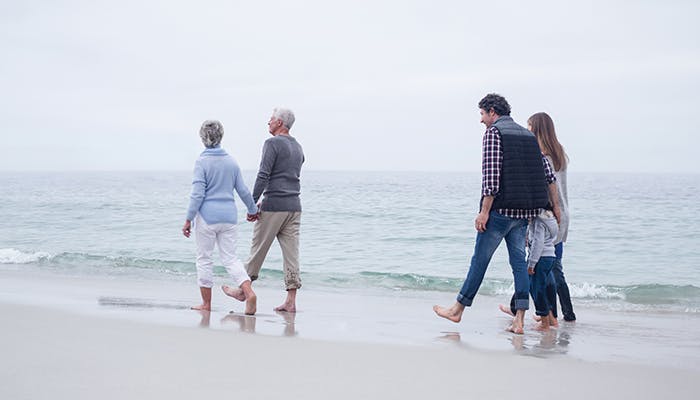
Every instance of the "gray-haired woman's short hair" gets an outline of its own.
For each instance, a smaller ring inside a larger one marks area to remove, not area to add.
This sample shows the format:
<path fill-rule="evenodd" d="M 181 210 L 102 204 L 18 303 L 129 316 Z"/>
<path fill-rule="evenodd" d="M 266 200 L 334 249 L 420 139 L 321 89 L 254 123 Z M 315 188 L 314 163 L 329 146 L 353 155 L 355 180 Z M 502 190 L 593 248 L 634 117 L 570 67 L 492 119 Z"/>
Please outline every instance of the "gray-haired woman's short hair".
<path fill-rule="evenodd" d="M 273 117 L 280 120 L 287 129 L 291 129 L 295 121 L 295 117 L 294 113 L 290 110 L 285 108 L 275 108 L 273 111 Z"/>
<path fill-rule="evenodd" d="M 203 145 L 208 148 L 212 148 L 218 146 L 222 139 L 224 131 L 223 126 L 218 120 L 205 120 L 200 129 L 200 135 Z"/>

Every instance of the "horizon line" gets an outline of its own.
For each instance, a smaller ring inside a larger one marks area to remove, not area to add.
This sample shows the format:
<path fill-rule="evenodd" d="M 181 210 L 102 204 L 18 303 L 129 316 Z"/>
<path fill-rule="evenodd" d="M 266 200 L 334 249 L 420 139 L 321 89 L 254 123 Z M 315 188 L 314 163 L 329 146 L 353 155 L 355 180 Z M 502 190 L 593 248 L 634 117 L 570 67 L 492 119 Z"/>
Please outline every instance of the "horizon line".
<path fill-rule="evenodd" d="M 0 169 L 0 174 L 15 173 L 142 173 L 165 172 L 191 172 L 191 169 L 71 169 L 49 170 L 44 169 L 28 170 L 4 170 Z M 443 173 L 481 173 L 481 170 L 464 170 L 430 169 L 420 170 L 398 169 L 394 170 L 386 169 L 319 169 L 311 168 L 302 170 L 302 174 L 306 172 L 350 173 Z M 639 171 L 629 170 L 625 171 L 617 170 L 613 171 L 599 170 L 573 170 L 566 173 L 581 174 L 665 174 L 688 175 L 699 175 L 700 171 Z M 257 169 L 240 168 L 242 171 L 251 172 L 257 171 Z"/>

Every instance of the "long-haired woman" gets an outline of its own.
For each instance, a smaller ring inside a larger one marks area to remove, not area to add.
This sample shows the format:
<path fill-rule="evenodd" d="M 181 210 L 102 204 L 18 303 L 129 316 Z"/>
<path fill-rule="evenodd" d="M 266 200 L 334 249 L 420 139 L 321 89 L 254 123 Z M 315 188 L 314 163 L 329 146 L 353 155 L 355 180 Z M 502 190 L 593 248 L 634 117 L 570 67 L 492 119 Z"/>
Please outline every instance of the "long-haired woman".
<path fill-rule="evenodd" d="M 559 203 L 561 210 L 561 220 L 559 226 L 559 233 L 555 243 L 556 260 L 553 267 L 548 286 L 548 296 L 554 317 L 557 317 L 556 297 L 558 294 L 564 321 L 575 321 L 576 319 L 571 301 L 569 289 L 562 268 L 563 244 L 567 240 L 569 221 L 568 197 L 567 188 L 567 170 L 569 159 L 563 147 L 557 138 L 554 124 L 550 116 L 542 111 L 531 116 L 528 120 L 528 129 L 536 135 L 542 153 L 547 157 L 555 172 L 559 196 Z"/>
<path fill-rule="evenodd" d="M 557 311 L 556 298 L 558 294 L 564 320 L 569 321 L 575 321 L 576 319 L 571 301 L 569 289 L 562 268 L 563 244 L 566 240 L 568 235 L 569 215 L 567 185 L 567 170 L 569 159 L 563 147 L 557 138 L 553 122 L 550 116 L 543 112 L 532 115 L 528 120 L 528 128 L 537 138 L 541 152 L 545 155 L 555 171 L 561 214 L 558 235 L 555 241 L 555 251 L 556 259 L 553 265 L 551 273 L 547 281 L 547 299 L 550 306 L 554 320 L 550 322 L 556 326 Z M 510 315 L 514 315 L 514 297 L 510 307 L 503 305 L 499 305 L 500 310 Z"/>

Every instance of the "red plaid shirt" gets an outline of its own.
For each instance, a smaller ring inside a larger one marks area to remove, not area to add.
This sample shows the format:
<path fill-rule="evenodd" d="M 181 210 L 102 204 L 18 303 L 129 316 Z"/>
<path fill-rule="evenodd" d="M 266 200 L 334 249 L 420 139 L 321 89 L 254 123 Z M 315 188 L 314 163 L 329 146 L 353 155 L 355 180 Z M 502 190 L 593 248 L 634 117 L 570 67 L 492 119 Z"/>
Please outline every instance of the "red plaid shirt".
<path fill-rule="evenodd" d="M 503 162 L 503 148 L 501 140 L 500 133 L 496 127 L 492 126 L 486 130 L 483 138 L 482 175 L 482 196 L 496 196 L 499 191 L 500 178 Z M 503 215 L 513 218 L 530 218 L 535 217 L 541 213 L 542 209 L 498 209 L 497 212 Z M 542 157 L 546 181 L 550 184 L 556 181 L 553 169 L 544 155 Z"/>

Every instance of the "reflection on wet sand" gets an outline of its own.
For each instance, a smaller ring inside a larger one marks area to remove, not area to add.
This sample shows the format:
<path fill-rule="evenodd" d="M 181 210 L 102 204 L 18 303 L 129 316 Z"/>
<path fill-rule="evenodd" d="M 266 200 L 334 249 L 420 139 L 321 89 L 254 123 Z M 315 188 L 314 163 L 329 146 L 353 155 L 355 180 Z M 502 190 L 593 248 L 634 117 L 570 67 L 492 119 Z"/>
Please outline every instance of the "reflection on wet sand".
<path fill-rule="evenodd" d="M 543 357 L 554 354 L 563 354 L 567 353 L 569 342 L 570 344 L 570 332 L 558 329 L 551 329 L 547 331 L 530 333 L 525 335 L 512 335 L 509 340 L 516 351 L 524 355 Z"/>
<path fill-rule="evenodd" d="M 233 323 L 238 325 L 239 329 L 243 332 L 250 333 L 256 333 L 256 325 L 258 318 L 265 318 L 263 322 L 278 323 L 282 322 L 276 319 L 266 319 L 275 316 L 267 315 L 250 316 L 231 312 L 222 318 L 221 321 L 222 325 Z M 293 313 L 277 311 L 276 314 L 282 317 L 284 327 L 282 333 L 285 336 L 294 336 L 298 335 L 295 323 L 296 313 Z"/>
<path fill-rule="evenodd" d="M 461 337 L 459 332 L 441 332 L 443 335 L 437 338 L 438 340 L 445 341 L 459 342 L 461 341 Z"/>
<path fill-rule="evenodd" d="M 285 322 L 285 327 L 283 332 L 284 336 L 295 336 L 299 333 L 296 332 L 295 323 L 296 313 L 292 313 L 280 311 L 276 311 L 276 314 L 282 316 Z"/>
<path fill-rule="evenodd" d="M 503 334 L 511 344 L 516 352 L 525 355 L 539 357 L 546 357 L 552 355 L 566 354 L 571 340 L 571 330 L 561 329 L 551 329 L 545 332 L 531 331 L 527 331 L 525 335 L 505 333 Z M 460 332 L 443 331 L 435 340 L 441 342 L 462 347 L 470 345 L 468 335 L 463 342 Z"/>
<path fill-rule="evenodd" d="M 203 328 L 207 328 L 211 325 L 210 324 L 211 311 L 201 310 L 197 310 L 199 313 L 201 317 L 199 324 L 199 327 Z"/>
<path fill-rule="evenodd" d="M 223 317 L 221 321 L 222 325 L 230 323 L 238 324 L 240 331 L 248 333 L 255 333 L 256 328 L 256 324 L 257 318 L 254 316 L 249 316 L 240 314 L 230 313 L 224 317 Z"/>
<path fill-rule="evenodd" d="M 182 310 L 186 310 L 190 308 L 188 305 L 184 304 L 162 302 L 151 299 L 145 299 L 122 297 L 117 297 L 101 296 L 97 298 L 97 303 L 101 306 L 121 308 L 152 309 L 163 309 Z"/>

